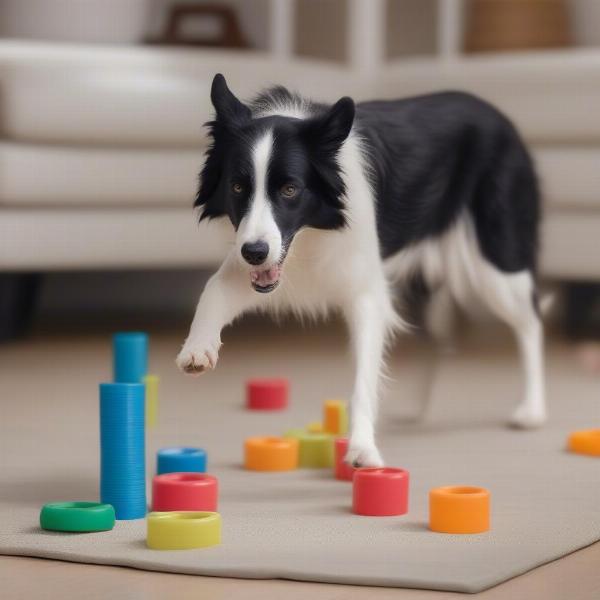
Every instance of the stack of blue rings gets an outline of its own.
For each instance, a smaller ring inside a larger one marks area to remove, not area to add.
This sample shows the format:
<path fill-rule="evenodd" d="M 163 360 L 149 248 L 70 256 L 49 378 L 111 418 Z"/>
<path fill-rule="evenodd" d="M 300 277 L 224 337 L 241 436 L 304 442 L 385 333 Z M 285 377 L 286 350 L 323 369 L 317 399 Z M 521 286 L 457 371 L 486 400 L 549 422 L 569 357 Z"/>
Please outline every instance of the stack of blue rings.
<path fill-rule="evenodd" d="M 195 472 L 202 473 L 206 472 L 206 462 L 207 460 L 206 453 L 202 448 L 186 447 L 172 447 L 160 449 L 157 454 L 157 467 L 156 471 L 158 475 L 167 473 L 184 472 Z"/>
<path fill-rule="evenodd" d="M 113 335 L 113 381 L 123 383 L 141 383 L 148 370 L 148 337 L 146 333 L 140 332 L 121 332 Z"/>
<path fill-rule="evenodd" d="M 136 383 L 102 383 L 100 387 L 100 443 L 101 457 L 100 492 L 101 502 L 114 506 L 116 519 L 125 520 L 143 518 L 146 513 L 145 470 L 145 385 Z"/>

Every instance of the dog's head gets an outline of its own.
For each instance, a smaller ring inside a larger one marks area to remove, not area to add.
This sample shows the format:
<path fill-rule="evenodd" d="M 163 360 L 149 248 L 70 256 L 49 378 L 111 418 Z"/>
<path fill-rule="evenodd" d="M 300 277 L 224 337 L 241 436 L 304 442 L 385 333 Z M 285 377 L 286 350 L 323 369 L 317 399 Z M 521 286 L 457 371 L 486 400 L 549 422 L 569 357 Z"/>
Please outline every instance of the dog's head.
<path fill-rule="evenodd" d="M 213 80 L 211 97 L 216 113 L 215 121 L 208 123 L 212 140 L 200 178 L 200 186 L 195 205 L 202 208 L 201 219 L 228 216 L 237 233 L 237 251 L 242 262 L 248 268 L 250 283 L 259 292 L 268 293 L 277 287 L 288 250 L 297 232 L 303 228 L 338 229 L 345 225 L 343 196 L 345 191 L 337 156 L 341 146 L 350 133 L 354 117 L 354 102 L 349 98 L 342 98 L 334 105 L 305 118 L 296 118 L 278 115 L 253 116 L 251 109 L 238 100 L 228 88 L 224 77 L 218 73 Z M 279 93 L 288 94 L 280 88 Z"/>

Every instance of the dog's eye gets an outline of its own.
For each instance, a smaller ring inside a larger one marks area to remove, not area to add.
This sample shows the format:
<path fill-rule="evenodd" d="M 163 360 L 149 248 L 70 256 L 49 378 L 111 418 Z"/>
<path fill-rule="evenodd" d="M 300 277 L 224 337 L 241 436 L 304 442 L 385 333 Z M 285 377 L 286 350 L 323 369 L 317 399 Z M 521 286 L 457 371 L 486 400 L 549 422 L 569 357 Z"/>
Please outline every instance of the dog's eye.
<path fill-rule="evenodd" d="M 232 191 L 236 194 L 240 194 L 242 193 L 244 189 L 241 183 L 233 183 L 232 187 Z"/>
<path fill-rule="evenodd" d="M 291 184 L 284 184 L 281 189 L 280 192 L 284 197 L 289 198 L 293 198 L 297 193 L 297 189 L 295 185 Z"/>

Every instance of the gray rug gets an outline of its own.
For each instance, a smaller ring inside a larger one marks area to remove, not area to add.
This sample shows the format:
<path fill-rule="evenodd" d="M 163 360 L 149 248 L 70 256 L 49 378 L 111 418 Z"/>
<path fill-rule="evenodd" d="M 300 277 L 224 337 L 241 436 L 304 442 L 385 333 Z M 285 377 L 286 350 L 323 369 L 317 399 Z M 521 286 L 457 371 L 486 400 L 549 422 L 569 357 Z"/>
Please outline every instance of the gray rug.
<path fill-rule="evenodd" d="M 295 341 L 276 336 L 257 353 L 249 340 L 233 338 L 216 372 L 198 380 L 183 379 L 170 365 L 178 341 L 171 337 L 153 341 L 153 370 L 163 376 L 158 429 L 148 432 L 148 476 L 152 474 L 154 453 L 158 447 L 177 444 L 201 445 L 209 451 L 209 471 L 220 478 L 220 509 L 224 525 L 222 546 L 202 550 L 161 552 L 145 548 L 145 521 L 119 522 L 113 531 L 94 534 L 62 534 L 39 530 L 38 511 L 44 502 L 59 500 L 92 500 L 96 498 L 98 453 L 96 381 L 108 376 L 108 347 L 103 340 L 50 340 L 33 345 L 1 349 L 0 400 L 3 414 L 0 426 L 0 553 L 125 566 L 158 571 L 249 578 L 283 578 L 297 580 L 476 592 L 600 540 L 600 460 L 568 454 L 563 449 L 567 432 L 600 423 L 600 398 L 597 381 L 581 376 L 563 348 L 549 352 L 552 422 L 537 432 L 510 431 L 501 425 L 515 398 L 519 382 L 514 352 L 484 352 L 480 348 L 447 360 L 436 383 L 434 409 L 424 424 L 404 424 L 400 399 L 415 395 L 417 363 L 410 355 L 393 357 L 395 383 L 389 389 L 381 420 L 381 445 L 388 462 L 411 472 L 410 513 L 402 517 L 372 518 L 356 516 L 350 513 L 351 484 L 334 480 L 328 471 L 316 470 L 265 474 L 244 471 L 240 466 L 243 439 L 249 435 L 272 434 L 316 420 L 322 397 L 347 393 L 351 371 L 337 337 L 320 339 L 300 335 Z M 433 486 L 470 483 L 492 490 L 492 530 L 485 534 L 462 536 L 435 534 L 427 530 L 427 491 Z M 284 413 L 251 414 L 241 408 L 243 380 L 251 374 L 290 374 L 293 386 L 292 407 Z M 35 377 L 24 376 L 32 363 L 39 366 Z"/>

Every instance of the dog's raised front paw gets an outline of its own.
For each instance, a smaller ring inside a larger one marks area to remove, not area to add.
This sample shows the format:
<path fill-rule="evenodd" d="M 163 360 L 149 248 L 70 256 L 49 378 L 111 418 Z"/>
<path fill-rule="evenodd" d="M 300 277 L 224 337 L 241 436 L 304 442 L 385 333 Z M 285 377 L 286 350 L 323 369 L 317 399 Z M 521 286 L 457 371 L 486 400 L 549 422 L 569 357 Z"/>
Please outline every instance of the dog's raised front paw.
<path fill-rule="evenodd" d="M 384 467 L 384 462 L 378 450 L 374 444 L 353 444 L 351 440 L 348 451 L 345 458 L 345 462 L 357 468 L 360 467 Z"/>
<path fill-rule="evenodd" d="M 214 369 L 218 359 L 218 351 L 220 344 L 210 343 L 186 343 L 175 360 L 179 369 L 188 374 L 198 375 L 209 369 Z"/>
<path fill-rule="evenodd" d="M 547 417 L 545 410 L 533 410 L 525 404 L 520 404 L 513 413 L 509 421 L 509 425 L 514 428 L 525 429 L 530 429 L 537 428 L 545 424 Z"/>

